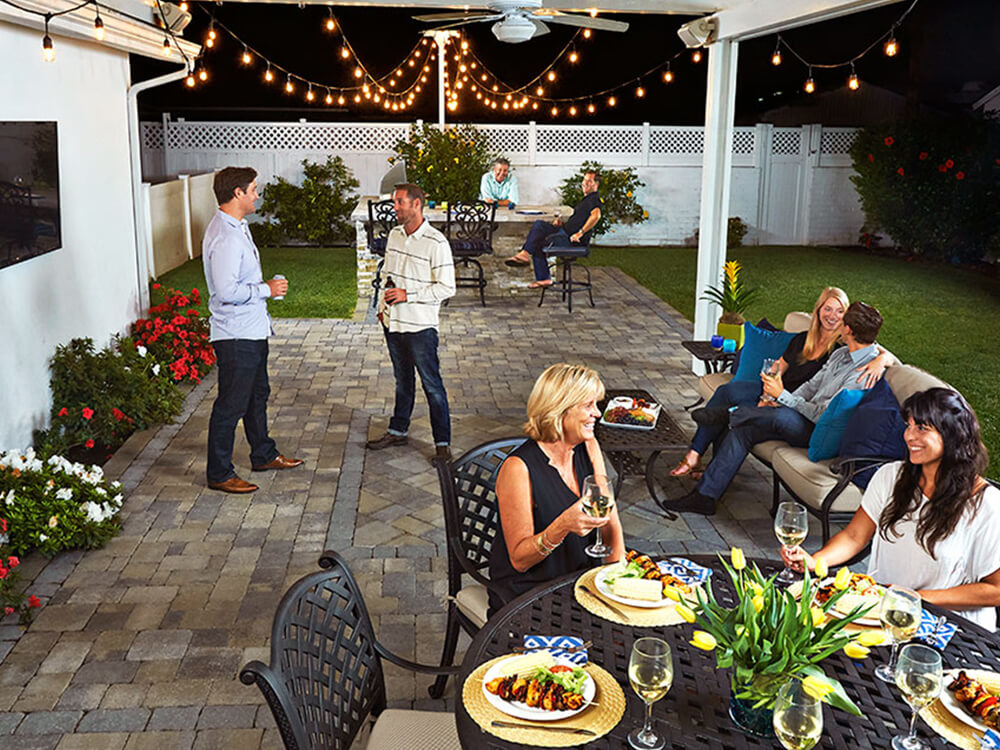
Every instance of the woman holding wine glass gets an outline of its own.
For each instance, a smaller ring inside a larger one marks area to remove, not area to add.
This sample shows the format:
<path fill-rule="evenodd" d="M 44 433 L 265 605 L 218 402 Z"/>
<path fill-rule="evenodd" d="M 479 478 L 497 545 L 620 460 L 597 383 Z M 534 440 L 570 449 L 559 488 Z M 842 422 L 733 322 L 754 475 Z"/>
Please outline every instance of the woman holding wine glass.
<path fill-rule="evenodd" d="M 823 557 L 830 567 L 850 560 L 872 542 L 868 573 L 881 584 L 898 584 L 914 590 L 925 601 L 952 610 L 990 630 L 996 630 L 996 609 L 1000 604 L 1000 492 L 981 476 L 988 462 L 976 416 L 962 396 L 949 388 L 935 388 L 909 396 L 901 411 L 907 425 L 904 436 L 908 451 L 908 460 L 886 464 L 873 477 L 850 524 L 812 556 L 799 547 L 782 549 L 783 560 L 796 570 L 814 566 L 816 557 Z"/>
<path fill-rule="evenodd" d="M 624 559 L 625 550 L 623 534 L 601 451 L 593 432 L 601 413 L 596 404 L 606 392 L 597 372 L 583 365 L 555 364 L 540 375 L 529 396 L 524 430 L 529 439 L 506 459 L 497 476 L 496 491 L 501 527 L 492 547 L 490 578 L 498 586 L 490 588 L 489 613 L 495 612 L 511 598 L 569 572 L 583 570 L 603 561 L 612 562 Z M 597 541 L 607 545 L 607 552 L 599 552 L 603 557 L 592 557 L 585 549 L 596 528 L 602 531 Z M 585 479 L 592 478 L 585 488 Z"/>

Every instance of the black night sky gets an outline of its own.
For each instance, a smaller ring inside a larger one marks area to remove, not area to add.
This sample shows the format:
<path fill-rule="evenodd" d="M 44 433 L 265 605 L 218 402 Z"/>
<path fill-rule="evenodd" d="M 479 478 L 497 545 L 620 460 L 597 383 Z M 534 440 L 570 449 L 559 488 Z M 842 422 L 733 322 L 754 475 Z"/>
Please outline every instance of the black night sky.
<path fill-rule="evenodd" d="M 664 125 L 690 125 L 703 123 L 707 59 L 695 65 L 675 32 L 688 18 L 680 15 L 613 15 L 632 24 L 626 33 L 597 32 L 578 43 L 579 62 L 559 64 L 556 84 L 546 84 L 547 94 L 560 97 L 582 96 L 632 80 L 631 84 L 615 93 L 618 105 L 609 110 L 606 95 L 595 99 L 596 115 L 585 115 L 586 100 L 573 121 L 597 124 L 649 122 Z M 962 109 L 1000 83 L 1000 4 L 992 0 L 921 0 L 896 31 L 901 50 L 896 58 L 886 58 L 880 43 L 856 65 L 863 87 L 880 87 L 906 97 L 909 103 L 944 112 Z M 359 109 L 323 105 L 324 90 L 316 89 L 316 103 L 306 103 L 302 84 L 292 96 L 284 93 L 282 75 L 270 84 L 263 83 L 264 63 L 258 59 L 248 68 L 239 63 L 242 46 L 220 31 L 218 45 L 203 58 L 211 79 L 190 91 L 181 81 L 140 95 L 142 119 L 158 119 L 163 111 L 187 119 L 217 120 L 410 121 L 417 118 L 435 122 L 438 108 L 433 75 L 412 109 L 389 114 L 370 105 Z M 204 39 L 210 13 L 263 55 L 298 76 L 334 86 L 354 86 L 353 65 L 340 59 L 341 32 L 326 32 L 327 8 L 318 6 L 262 5 L 230 2 L 197 4 L 192 11 L 194 19 L 183 35 L 188 40 Z M 756 123 L 763 112 L 786 105 L 815 101 L 815 97 L 844 87 L 849 70 L 813 70 L 817 93 L 810 96 L 801 91 L 808 71 L 786 48 L 780 68 L 770 64 L 776 38 L 771 34 L 739 45 L 737 124 Z M 412 9 L 334 7 L 340 28 L 373 75 L 384 75 L 400 62 L 429 26 L 412 20 Z M 791 47 L 811 63 L 830 63 L 847 61 L 883 35 L 910 5 L 908 1 L 782 33 Z M 488 68 L 507 84 L 518 86 L 534 78 L 574 36 L 575 27 L 551 25 L 551 33 L 516 46 L 495 40 L 488 22 L 463 27 L 473 50 Z M 569 122 L 565 110 L 555 119 L 546 110 L 488 111 L 467 99 L 449 121 L 484 122 Z M 665 86 L 659 71 L 640 81 L 647 96 L 636 100 L 634 78 L 679 53 L 672 65 L 675 81 Z M 175 68 L 161 62 L 132 57 L 133 79 L 146 79 Z"/>

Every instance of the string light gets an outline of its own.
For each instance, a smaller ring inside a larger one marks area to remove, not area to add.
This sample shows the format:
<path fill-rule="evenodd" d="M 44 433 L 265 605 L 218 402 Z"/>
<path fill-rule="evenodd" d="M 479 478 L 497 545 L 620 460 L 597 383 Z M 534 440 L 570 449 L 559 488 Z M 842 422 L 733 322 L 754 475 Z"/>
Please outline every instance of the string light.
<path fill-rule="evenodd" d="M 645 95 L 645 90 L 642 86 L 638 86 L 636 89 L 635 94 L 637 98 L 643 98 Z"/>
<path fill-rule="evenodd" d="M 346 45 L 341 48 L 341 52 L 340 54 L 342 59 L 347 59 L 350 57 L 350 53 Z"/>
<path fill-rule="evenodd" d="M 608 99 L 608 103 L 609 107 L 615 107 L 617 103 L 616 97 L 612 96 L 611 95 Z"/>
<path fill-rule="evenodd" d="M 327 89 L 327 92 L 324 100 L 325 104 L 330 105 L 332 105 L 333 101 L 333 99 L 332 94 L 331 94 L 329 89 Z"/>
<path fill-rule="evenodd" d="M 674 79 L 674 75 L 670 67 L 670 65 L 668 62 L 667 68 L 664 72 L 662 78 L 663 76 L 663 82 L 667 84 L 671 83 Z"/>
<path fill-rule="evenodd" d="M 884 54 L 889 57 L 893 57 L 897 55 L 899 51 L 899 45 L 891 31 L 890 33 L 890 37 L 883 47 Z"/>
<path fill-rule="evenodd" d="M 336 23 L 333 14 L 333 9 L 329 7 L 328 13 L 328 17 L 325 23 L 326 30 L 329 32 L 333 32 L 336 28 Z"/>
<path fill-rule="evenodd" d="M 207 81 L 208 77 L 207 69 L 201 64 L 198 71 L 197 75 L 199 80 L 203 82 Z"/>
<path fill-rule="evenodd" d="M 105 37 L 105 31 L 104 24 L 99 11 L 99 7 L 95 2 L 96 13 L 94 23 L 94 36 L 99 41 L 103 41 Z"/>
<path fill-rule="evenodd" d="M 592 35 L 592 33 L 591 29 L 587 28 L 585 28 L 582 33 L 582 36 L 586 39 L 590 39 Z"/>
<path fill-rule="evenodd" d="M 186 13 L 189 9 L 189 4 L 186 2 L 181 2 L 178 6 L 181 11 Z"/>
<path fill-rule="evenodd" d="M 551 82 L 555 81 L 556 80 L 556 76 L 555 72 L 550 70 L 547 75 L 547 79 Z"/>
<path fill-rule="evenodd" d="M 815 84 L 812 75 L 812 66 L 809 66 L 809 72 L 808 77 L 804 85 L 805 92 L 810 94 L 814 93 L 815 89 Z"/>
<path fill-rule="evenodd" d="M 210 24 L 206 39 L 203 45 L 209 48 L 213 48 L 217 37 L 217 33 L 214 28 L 214 20 Z"/>
<path fill-rule="evenodd" d="M 693 50 L 691 57 L 692 62 L 696 64 L 701 62 L 702 58 L 702 54 L 700 50 Z"/>
<path fill-rule="evenodd" d="M 171 50 L 170 40 L 168 36 L 165 36 L 163 40 L 162 47 L 162 52 L 164 56 L 170 56 Z"/>
<path fill-rule="evenodd" d="M 847 83 L 849 89 L 855 91 L 860 88 L 860 82 L 855 70 L 853 61 L 851 64 L 851 73 L 848 78 Z"/>
<path fill-rule="evenodd" d="M 194 88 L 196 85 L 196 79 L 193 73 L 189 72 L 185 80 L 185 82 L 188 88 Z"/>
<path fill-rule="evenodd" d="M 558 115 L 558 108 L 554 106 L 553 106 L 550 111 L 550 115 L 554 117 Z"/>
<path fill-rule="evenodd" d="M 771 62 L 773 66 L 780 66 L 782 62 L 782 57 L 780 47 L 780 36 L 775 48 L 774 52 L 772 55 Z"/>
<path fill-rule="evenodd" d="M 286 77 L 285 91 L 290 94 L 294 91 L 294 86 L 292 82 L 290 74 L 287 74 Z"/>
<path fill-rule="evenodd" d="M 570 116 L 574 116 L 577 114 L 577 110 L 575 106 L 570 106 L 569 111 Z"/>
<path fill-rule="evenodd" d="M 571 63 L 575 63 L 578 61 L 579 57 L 578 52 L 574 49 L 573 49 L 570 54 L 568 59 Z"/>
<path fill-rule="evenodd" d="M 536 95 L 540 97 L 544 95 L 544 89 L 542 86 L 538 86 L 536 90 Z"/>
<path fill-rule="evenodd" d="M 307 90 L 306 99 L 311 102 L 315 100 L 315 96 L 312 89 L 312 84 L 310 83 Z"/>
<path fill-rule="evenodd" d="M 55 59 L 55 52 L 52 40 L 49 34 L 49 22 L 52 14 L 45 13 L 45 30 L 43 40 L 42 42 L 43 58 L 46 62 L 53 62 Z"/>
<path fill-rule="evenodd" d="M 588 104 L 587 110 L 589 114 L 593 114 L 596 110 L 595 106 L 592 102 Z"/>
<path fill-rule="evenodd" d="M 241 61 L 243 65 L 250 65 L 252 61 L 252 58 L 246 45 L 244 45 L 244 50 L 241 57 Z"/>
<path fill-rule="evenodd" d="M 272 82 L 274 77 L 271 71 L 271 65 L 268 61 L 266 70 L 264 76 L 265 81 L 269 83 Z"/>

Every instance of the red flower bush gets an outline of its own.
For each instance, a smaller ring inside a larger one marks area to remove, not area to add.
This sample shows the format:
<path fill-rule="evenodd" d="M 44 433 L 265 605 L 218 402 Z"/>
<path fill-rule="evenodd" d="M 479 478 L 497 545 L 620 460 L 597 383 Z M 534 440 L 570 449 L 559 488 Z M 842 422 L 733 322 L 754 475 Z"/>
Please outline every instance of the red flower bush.
<path fill-rule="evenodd" d="M 192 306 L 200 303 L 200 292 L 194 287 L 188 296 L 176 289 L 168 288 L 164 290 L 164 301 L 150 308 L 148 318 L 138 320 L 133 326 L 133 335 L 136 340 L 136 346 L 146 348 L 156 360 L 168 368 L 173 381 L 188 379 L 197 384 L 215 363 L 215 354 L 210 344 L 208 324 Z M 157 290 L 159 284 L 152 287 Z"/>
<path fill-rule="evenodd" d="M 919 153 L 919 160 L 923 161 L 928 160 L 929 156 L 928 152 L 924 151 Z"/>
<path fill-rule="evenodd" d="M 19 590 L 17 583 L 18 575 L 16 569 L 20 564 L 19 556 L 13 555 L 7 555 L 8 531 L 8 523 L 6 518 L 0 518 L 0 605 L 2 609 L 0 616 L 0 622 L 9 616 L 17 614 L 21 625 L 27 625 L 31 619 L 30 608 L 40 606 L 41 602 L 32 595 L 25 603 L 26 593 Z M 32 599 L 38 603 L 32 605 Z"/>
<path fill-rule="evenodd" d="M 904 176 L 905 172 L 903 167 L 899 167 L 896 171 L 898 175 L 903 176 Z"/>
<path fill-rule="evenodd" d="M 960 171 L 957 171 L 954 177 L 958 180 L 964 180 L 965 176 L 964 172 Z"/>
<path fill-rule="evenodd" d="M 885 137 L 883 142 L 887 146 L 892 146 L 895 142 L 893 137 L 891 136 L 887 136 L 889 137 Z"/>

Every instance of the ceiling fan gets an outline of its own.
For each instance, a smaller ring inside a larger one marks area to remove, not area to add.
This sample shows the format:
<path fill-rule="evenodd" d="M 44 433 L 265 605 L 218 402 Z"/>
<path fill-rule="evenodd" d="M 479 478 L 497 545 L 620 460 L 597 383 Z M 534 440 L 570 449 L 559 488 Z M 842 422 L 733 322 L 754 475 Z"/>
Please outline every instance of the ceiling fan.
<path fill-rule="evenodd" d="M 558 10 L 542 8 L 542 0 L 492 0 L 488 4 L 490 10 L 477 13 L 440 13 L 414 16 L 415 20 L 427 22 L 446 22 L 438 29 L 447 29 L 474 23 L 495 21 L 491 31 L 501 42 L 520 43 L 549 32 L 548 23 L 562 24 L 623 33 L 628 29 L 628 23 L 620 21 L 566 13 Z"/>

